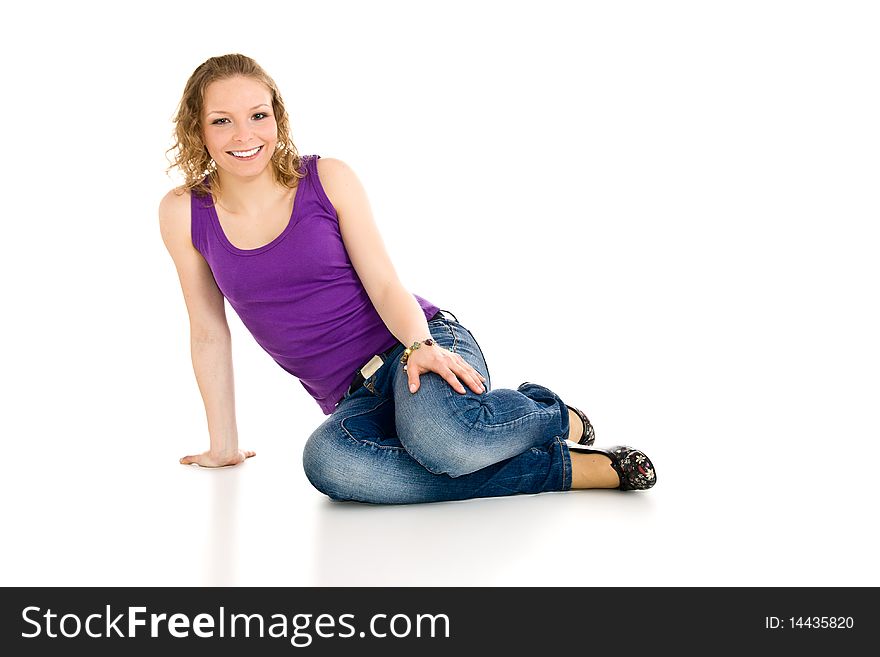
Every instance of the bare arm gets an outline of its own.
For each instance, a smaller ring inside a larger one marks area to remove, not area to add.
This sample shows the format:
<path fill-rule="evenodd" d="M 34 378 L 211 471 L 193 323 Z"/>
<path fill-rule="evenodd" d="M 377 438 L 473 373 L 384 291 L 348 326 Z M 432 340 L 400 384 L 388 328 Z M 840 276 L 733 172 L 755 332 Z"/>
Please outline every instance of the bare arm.
<path fill-rule="evenodd" d="M 431 336 L 425 316 L 417 300 L 400 282 L 373 217 L 366 192 L 355 173 L 346 163 L 334 158 L 321 158 L 317 164 L 323 186 L 337 213 L 342 238 L 352 263 L 373 305 L 390 332 L 402 343 L 407 346 Z M 420 386 L 420 374 L 430 371 L 436 372 L 461 394 L 466 392 L 462 380 L 477 394 L 484 392 L 483 382 L 486 378 L 460 356 L 442 348 L 416 350 L 410 355 L 406 369 L 411 392 L 416 392 Z"/>
<path fill-rule="evenodd" d="M 235 413 L 234 384 L 230 333 L 226 319 L 223 297 L 205 260 L 192 244 L 190 233 L 190 195 L 185 193 L 179 196 L 172 190 L 162 200 L 159 207 L 159 220 L 162 239 L 176 266 L 190 322 L 190 338 L 192 365 L 205 408 L 211 448 L 201 454 L 184 456 L 179 462 L 186 464 L 196 463 L 208 467 L 219 467 L 238 464 L 256 453 L 239 450 Z"/>

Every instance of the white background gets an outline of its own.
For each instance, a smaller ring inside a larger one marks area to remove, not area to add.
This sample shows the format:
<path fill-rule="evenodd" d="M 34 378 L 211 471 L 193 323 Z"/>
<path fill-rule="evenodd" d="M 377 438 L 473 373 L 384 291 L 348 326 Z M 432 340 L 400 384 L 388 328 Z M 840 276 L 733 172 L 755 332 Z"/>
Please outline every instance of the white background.
<path fill-rule="evenodd" d="M 871 2 L 306 2 L 14 3 L 4 10 L 2 133 L 2 237 L 3 533 L 0 580 L 3 585 L 879 585 L 875 538 L 878 465 L 878 227 L 880 11 Z M 214 471 L 178 465 L 178 457 L 208 448 L 204 410 L 190 363 L 187 316 L 173 264 L 160 239 L 156 211 L 160 197 L 180 179 L 165 174 L 174 111 L 188 76 L 205 58 L 231 51 L 253 56 L 281 86 L 298 151 L 343 159 L 359 174 L 399 275 L 407 288 L 452 311 L 477 336 L 489 363 L 493 389 L 538 381 L 589 413 L 601 445 L 632 444 L 649 453 L 658 470 L 658 485 L 648 492 L 582 491 L 410 506 L 374 506 L 333 502 L 312 488 L 302 472 L 301 446 L 325 416 L 304 389 L 258 347 L 230 308 L 240 443 L 259 454 L 239 468 Z"/>

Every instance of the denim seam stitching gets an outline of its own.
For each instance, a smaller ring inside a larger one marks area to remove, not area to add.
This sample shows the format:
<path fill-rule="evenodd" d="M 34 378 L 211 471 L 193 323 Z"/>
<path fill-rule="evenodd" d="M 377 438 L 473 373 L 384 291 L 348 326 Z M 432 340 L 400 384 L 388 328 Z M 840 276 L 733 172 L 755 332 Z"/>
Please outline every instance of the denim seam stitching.
<path fill-rule="evenodd" d="M 453 336 L 453 346 L 452 351 L 456 354 L 457 337 L 450 322 L 453 321 L 462 329 L 468 332 L 468 333 L 474 342 L 486 367 L 486 375 L 488 384 L 491 380 L 488 363 L 486 359 L 484 351 L 470 329 L 460 323 L 456 320 L 450 320 L 444 315 L 440 316 L 446 324 Z M 444 313 L 449 311 L 440 310 Z"/>
<path fill-rule="evenodd" d="M 444 316 L 444 320 L 449 331 L 453 338 L 453 342 L 451 352 L 457 354 L 457 348 L 459 340 L 453 325 Z M 471 423 L 460 413 L 456 411 L 453 416 L 469 431 L 472 431 L 475 427 L 475 425 Z M 447 381 L 446 390 L 447 398 L 461 396 L 460 393 L 456 392 Z"/>
<path fill-rule="evenodd" d="M 381 406 L 390 400 L 377 398 L 380 402 L 373 407 L 362 412 L 344 417 L 340 422 L 340 426 L 345 433 L 348 439 L 357 445 L 362 446 L 370 445 L 379 449 L 389 450 L 406 451 L 401 447 L 382 445 L 366 439 L 355 438 L 345 425 L 347 420 L 365 415 L 376 410 Z"/>
<path fill-rule="evenodd" d="M 516 424 L 527 418 L 531 418 L 532 416 L 544 414 L 545 411 L 538 410 L 510 421 L 496 424 L 476 423 L 471 427 L 475 429 L 486 428 L 496 429 L 494 428 L 505 428 Z"/>
<path fill-rule="evenodd" d="M 456 353 L 456 349 L 458 342 L 457 336 L 453 328 L 448 319 L 443 316 L 443 322 L 448 330 L 452 336 L 453 341 L 451 352 Z"/>
<path fill-rule="evenodd" d="M 537 411 L 528 415 L 506 423 L 489 425 L 481 423 L 479 424 L 471 423 L 464 417 L 458 413 L 453 416 L 462 423 L 468 431 L 470 431 L 481 428 L 488 428 L 503 427 L 517 422 L 532 415 L 541 413 L 541 411 Z M 459 341 L 454 326 L 444 315 L 443 320 L 453 339 L 452 352 L 457 353 L 456 349 Z M 485 363 L 485 356 L 481 348 L 472 334 L 467 328 L 459 324 L 459 328 L 463 329 L 470 334 Z M 460 393 L 455 392 L 452 387 L 447 383 L 446 389 L 447 397 L 460 396 Z M 488 379 L 488 364 L 486 364 L 487 374 Z"/>
<path fill-rule="evenodd" d="M 463 327 L 469 334 L 473 340 L 478 349 L 481 356 L 486 367 L 486 372 L 487 382 L 486 388 L 488 389 L 491 382 L 491 378 L 489 370 L 488 362 L 484 353 L 480 345 L 476 339 L 473 334 L 467 327 Z"/>
<path fill-rule="evenodd" d="M 562 476 L 563 490 L 570 490 L 571 481 L 571 476 L 569 476 L 569 482 L 566 486 L 566 473 L 567 475 L 566 461 L 564 451 L 566 447 L 563 443 L 560 437 L 556 436 L 556 441 L 559 446 L 560 450 L 562 472 Z"/>

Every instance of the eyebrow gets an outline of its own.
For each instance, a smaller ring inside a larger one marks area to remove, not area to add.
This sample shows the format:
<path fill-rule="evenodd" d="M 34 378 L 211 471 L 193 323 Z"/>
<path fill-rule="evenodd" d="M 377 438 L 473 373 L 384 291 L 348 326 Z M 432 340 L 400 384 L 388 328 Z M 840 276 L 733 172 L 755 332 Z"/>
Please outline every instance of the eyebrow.
<path fill-rule="evenodd" d="M 207 115 L 216 114 L 227 114 L 231 113 L 224 110 L 213 110 L 209 112 L 208 111 Z M 267 104 L 260 104 L 249 109 L 252 111 L 261 107 L 271 107 Z"/>

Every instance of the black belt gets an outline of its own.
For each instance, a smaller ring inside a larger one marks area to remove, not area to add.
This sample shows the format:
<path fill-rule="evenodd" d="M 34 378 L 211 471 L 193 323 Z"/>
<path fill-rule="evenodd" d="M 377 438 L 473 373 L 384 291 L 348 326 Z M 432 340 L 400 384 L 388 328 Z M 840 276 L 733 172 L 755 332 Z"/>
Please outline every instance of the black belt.
<path fill-rule="evenodd" d="M 387 360 L 391 353 L 401 345 L 399 341 L 385 351 L 372 357 L 363 367 L 359 369 L 352 382 L 346 394 L 352 393 L 362 386 L 366 379 L 374 373 Z M 438 310 L 436 314 L 427 321 L 430 321 L 442 317 L 442 310 Z M 367 376 L 363 375 L 365 370 L 367 371 Z M 381 363 L 377 360 L 374 362 L 375 359 L 381 359 Z"/>

